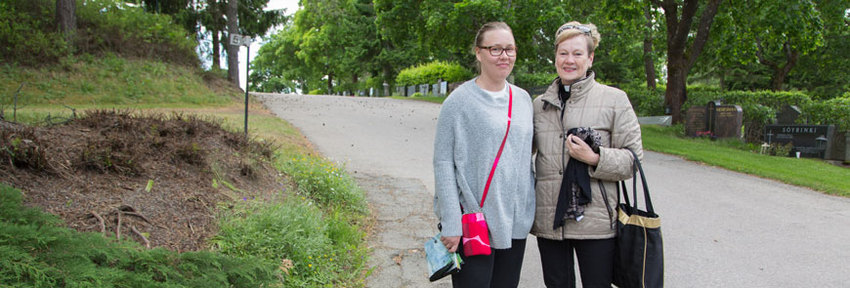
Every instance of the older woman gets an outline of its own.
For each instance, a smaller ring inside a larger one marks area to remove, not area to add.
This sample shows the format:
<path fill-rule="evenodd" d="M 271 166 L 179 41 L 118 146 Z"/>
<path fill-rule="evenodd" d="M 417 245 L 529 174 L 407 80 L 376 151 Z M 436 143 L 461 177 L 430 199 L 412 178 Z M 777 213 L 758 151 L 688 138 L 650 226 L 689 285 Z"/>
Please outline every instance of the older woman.
<path fill-rule="evenodd" d="M 480 68 L 480 75 L 456 88 L 444 102 L 438 120 L 434 146 L 434 161 L 435 187 L 434 210 L 442 226 L 442 241 L 449 251 L 463 252 L 465 243 L 461 243 L 462 227 L 461 218 L 463 213 L 482 211 L 489 229 L 491 251 L 489 255 L 468 256 L 461 253 L 464 262 L 461 271 L 452 275 L 453 287 L 516 287 L 519 281 L 526 239 L 533 221 L 535 205 L 531 160 L 533 125 L 531 99 L 526 91 L 506 81 L 516 61 L 517 48 L 511 29 L 504 22 L 491 22 L 482 26 L 476 35 L 473 49 Z M 479 206 L 486 192 L 483 208 Z"/>
<path fill-rule="evenodd" d="M 546 287 L 576 287 L 573 252 L 577 258 L 583 287 L 611 287 L 616 230 L 617 182 L 632 177 L 633 151 L 642 158 L 641 134 L 637 118 L 626 95 L 623 91 L 596 82 L 594 73 L 590 70 L 600 38 L 596 25 L 569 21 L 556 31 L 555 64 L 558 75 L 544 94 L 534 100 L 534 139 L 533 148 L 536 152 L 536 214 L 531 233 L 538 237 L 538 246 L 541 257 Z"/>

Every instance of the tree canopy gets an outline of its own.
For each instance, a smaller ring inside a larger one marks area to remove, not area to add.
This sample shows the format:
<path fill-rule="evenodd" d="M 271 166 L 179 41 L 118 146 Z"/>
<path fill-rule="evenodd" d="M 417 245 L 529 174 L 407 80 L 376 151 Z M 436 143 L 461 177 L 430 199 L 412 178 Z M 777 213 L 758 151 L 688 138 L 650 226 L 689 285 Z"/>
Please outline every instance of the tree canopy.
<path fill-rule="evenodd" d="M 262 10 L 269 0 L 241 0 L 239 8 L 240 33 L 258 37 L 275 25 L 282 25 L 276 34 L 269 37 L 252 62 L 252 89 L 279 92 L 353 93 L 357 90 L 381 89 L 385 82 L 393 87 L 397 75 L 404 69 L 438 61 L 458 64 L 474 72 L 475 59 L 471 51 L 474 34 L 483 23 L 502 20 L 512 27 L 518 48 L 517 63 L 514 70 L 517 81 L 527 88 L 546 84 L 554 73 L 553 33 L 562 24 L 571 20 L 598 25 L 602 38 L 592 67 L 600 80 L 608 84 L 653 87 L 658 83 L 668 90 L 665 97 L 670 113 L 680 121 L 679 109 L 686 99 L 688 85 L 695 83 L 713 85 L 726 90 L 804 90 L 817 100 L 839 97 L 850 89 L 850 61 L 844 54 L 850 47 L 850 0 L 639 0 L 633 1 L 515 0 L 300 0 L 300 8 L 289 21 L 283 20 L 281 14 Z M 223 31 L 222 5 L 228 0 L 172 0 L 168 1 L 143 1 L 151 11 L 189 15 L 187 9 L 197 13 L 193 31 Z M 218 36 L 212 36 L 214 47 L 222 44 Z M 150 3 L 161 3 L 158 8 Z"/>

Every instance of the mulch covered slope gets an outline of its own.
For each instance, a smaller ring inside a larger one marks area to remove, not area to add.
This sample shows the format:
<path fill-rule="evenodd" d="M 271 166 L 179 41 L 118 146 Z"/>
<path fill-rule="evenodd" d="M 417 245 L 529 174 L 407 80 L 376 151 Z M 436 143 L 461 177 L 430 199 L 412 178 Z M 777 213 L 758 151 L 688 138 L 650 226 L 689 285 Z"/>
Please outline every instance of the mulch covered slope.
<path fill-rule="evenodd" d="M 207 239 L 217 232 L 216 205 L 253 197 L 273 197 L 280 194 L 287 182 L 270 164 L 273 151 L 272 145 L 248 141 L 243 134 L 225 131 L 217 123 L 179 114 L 138 116 L 127 111 L 98 111 L 88 111 L 84 116 L 59 125 L 36 127 L 0 121 L 0 181 L 23 191 L 26 206 L 38 207 L 62 218 L 68 226 L 77 230 L 102 233 L 107 237 L 129 237 L 150 247 L 163 247 L 176 251 L 193 251 L 205 249 Z M 229 189 L 223 181 L 238 189 Z"/>

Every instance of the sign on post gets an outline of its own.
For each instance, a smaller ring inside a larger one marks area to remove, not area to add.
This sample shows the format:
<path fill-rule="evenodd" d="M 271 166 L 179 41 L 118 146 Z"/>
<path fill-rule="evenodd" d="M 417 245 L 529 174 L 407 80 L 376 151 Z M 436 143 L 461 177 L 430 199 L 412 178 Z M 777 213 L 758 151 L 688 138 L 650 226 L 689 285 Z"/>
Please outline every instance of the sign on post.
<path fill-rule="evenodd" d="M 246 139 L 248 139 L 248 112 L 249 96 L 248 92 L 249 84 L 249 80 L 250 54 L 250 45 L 252 41 L 251 37 L 238 34 L 235 33 L 230 35 L 230 45 L 237 46 L 246 46 L 247 50 L 246 57 L 246 72 L 245 95 L 245 107 L 244 126 L 244 130 Z"/>
<path fill-rule="evenodd" d="M 235 33 L 230 35 L 230 45 L 237 46 L 249 46 L 252 42 L 252 40 L 250 36 L 244 36 L 239 34 L 235 34 Z"/>

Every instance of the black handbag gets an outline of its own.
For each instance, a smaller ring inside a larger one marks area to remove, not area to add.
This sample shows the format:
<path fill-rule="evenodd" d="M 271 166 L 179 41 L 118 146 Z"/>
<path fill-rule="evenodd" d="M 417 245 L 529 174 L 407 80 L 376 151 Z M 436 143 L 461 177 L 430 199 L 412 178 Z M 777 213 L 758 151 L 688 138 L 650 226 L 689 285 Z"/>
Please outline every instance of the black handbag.
<path fill-rule="evenodd" d="M 626 186 L 626 181 L 621 181 L 618 186 L 618 191 L 622 189 L 622 197 L 625 203 L 618 203 L 617 233 L 614 265 L 613 284 L 621 288 L 642 287 L 663 287 L 663 249 L 660 217 L 656 214 L 652 205 L 649 191 L 642 166 L 636 154 L 632 151 L 634 158 L 633 174 L 639 171 L 644 193 L 645 211 L 638 209 L 637 190 L 637 175 L 632 176 L 634 205 L 630 203 Z"/>

